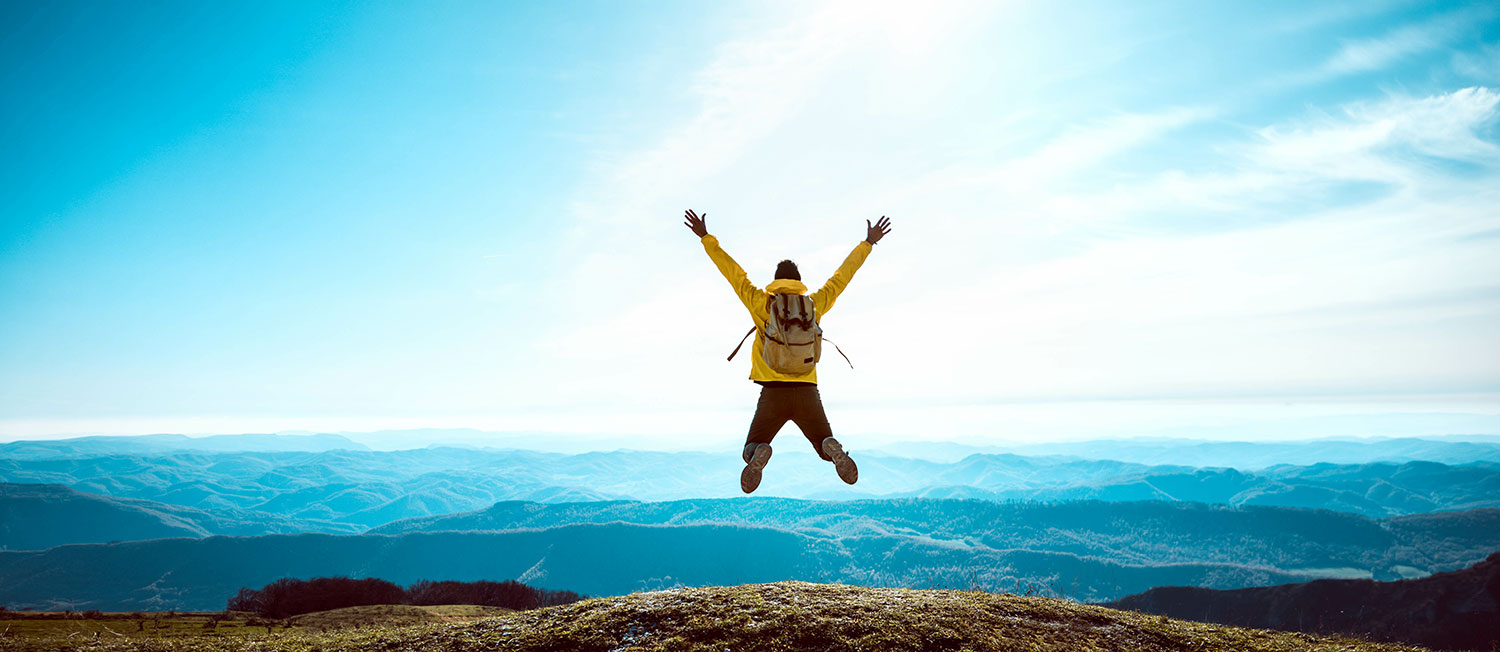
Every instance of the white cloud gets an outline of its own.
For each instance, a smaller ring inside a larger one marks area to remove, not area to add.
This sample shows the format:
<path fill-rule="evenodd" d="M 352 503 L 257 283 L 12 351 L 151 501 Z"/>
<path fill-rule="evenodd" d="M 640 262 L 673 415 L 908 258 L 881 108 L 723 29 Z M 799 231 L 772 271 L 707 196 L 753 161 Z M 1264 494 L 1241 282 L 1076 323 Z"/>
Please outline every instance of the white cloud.
<path fill-rule="evenodd" d="M 953 3 L 921 7 L 904 3 L 835 3 L 794 18 L 782 28 L 727 41 L 694 79 L 692 96 L 701 104 L 698 113 L 642 151 L 617 158 L 574 206 L 575 228 L 568 273 L 551 294 L 560 302 L 557 322 L 568 326 L 540 333 L 536 386 L 555 387 L 545 401 L 574 397 L 600 404 L 636 404 L 635 389 L 680 383 L 685 378 L 720 378 L 702 387 L 718 390 L 744 384 L 743 352 L 729 375 L 722 360 L 745 327 L 742 310 L 682 222 L 682 210 L 693 205 L 708 213 L 711 231 L 726 236 L 726 244 L 753 277 L 765 282 L 776 258 L 795 254 L 812 284 L 832 270 L 863 235 L 863 217 L 842 220 L 837 237 L 829 235 L 828 219 L 808 224 L 805 211 L 819 199 L 808 193 L 774 196 L 745 188 L 768 185 L 767 178 L 829 150 L 825 144 L 809 149 L 805 129 L 873 119 L 870 112 L 842 116 L 849 107 L 818 104 L 833 83 L 844 83 L 874 70 L 901 78 L 898 87 L 910 88 L 929 75 L 949 36 L 973 29 L 962 24 L 994 9 L 981 5 Z M 809 254 L 770 253 L 787 235 L 818 244 Z M 690 391 L 661 397 L 666 402 L 700 401 L 704 391 Z M 785 158 L 765 169 L 757 158 L 770 150 Z M 846 172 L 836 175 L 838 183 L 860 182 Z M 690 331 L 687 335 L 662 325 L 666 320 Z M 884 84 L 864 90 L 880 96 Z M 736 205 L 722 206 L 730 197 L 742 200 Z M 897 64 L 871 54 L 897 57 Z"/>
<path fill-rule="evenodd" d="M 722 361 L 746 327 L 743 309 L 680 222 L 683 208 L 697 207 L 755 281 L 766 282 L 776 259 L 795 256 L 814 287 L 853 246 L 867 217 L 892 215 L 896 231 L 873 255 L 825 324 L 857 366 L 851 373 L 838 358 L 821 367 L 830 406 L 848 407 L 835 420 L 857 430 L 949 435 L 1042 432 L 1107 432 L 1114 417 L 1184 425 L 1163 415 L 1174 401 L 1326 394 L 1379 395 L 1475 390 L 1500 373 L 1489 328 L 1500 312 L 1485 283 L 1500 276 L 1489 242 L 1464 237 L 1496 228 L 1495 144 L 1486 138 L 1498 104 L 1495 91 L 1476 87 L 1422 98 L 1388 97 L 1262 125 L 1202 146 L 1194 167 L 1150 158 L 1155 147 L 1191 128 L 1215 125 L 1219 112 L 1203 106 L 1169 106 L 1145 112 L 1100 111 L 1059 130 L 1055 116 L 1027 113 L 963 116 L 969 123 L 931 127 L 915 119 L 926 110 L 919 96 L 897 111 L 867 109 L 871 98 L 949 93 L 964 83 L 962 76 L 929 78 L 927 70 L 961 69 L 963 51 L 938 37 L 982 20 L 953 9 L 922 21 L 825 7 L 770 33 L 732 40 L 713 56 L 693 85 L 700 112 L 639 152 L 613 156 L 574 205 L 575 232 L 544 316 L 525 333 L 537 343 L 533 357 L 511 363 L 527 375 L 465 391 L 492 395 L 497 427 L 739 436 L 754 404 L 745 352 L 732 364 Z M 1339 197 L 1330 190 L 1368 181 L 1399 192 Z M 1408 50 L 1347 49 L 1345 68 Z M 871 55 L 901 33 L 902 66 Z M 1100 397 L 1158 401 L 1152 408 L 1100 406 Z M 942 149 L 931 136 L 973 135 L 974 141 Z M 1455 176 L 1433 168 L 1436 163 L 1462 163 L 1477 169 Z"/>
<path fill-rule="evenodd" d="M 1235 170 L 1204 175 L 1178 171 L 1138 175 L 1139 183 L 1100 186 L 1093 177 L 1131 165 L 1133 151 L 1212 114 L 1201 109 L 1170 109 L 1157 114 L 1117 116 L 1068 131 L 1032 150 L 992 164 L 945 167 L 901 184 L 865 188 L 870 201 L 897 215 L 897 234 L 879 247 L 826 324 L 855 362 L 856 371 L 824 364 L 832 399 L 906 411 L 910 427 L 923 407 L 1114 397 L 1224 397 L 1273 394 L 1410 393 L 1441 387 L 1472 390 L 1500 374 L 1500 359 L 1472 353 L 1494 345 L 1486 324 L 1500 313 L 1489 279 L 1500 278 L 1500 266 L 1485 243 L 1464 236 L 1499 227 L 1500 184 L 1494 184 L 1495 145 L 1482 137 L 1500 98 L 1488 88 L 1471 88 L 1426 98 L 1393 97 L 1252 131 L 1238 146 L 1220 146 Z M 625 406 L 655 399 L 660 407 L 699 405 L 728 410 L 745 399 L 743 366 L 721 362 L 744 322 L 742 309 L 688 237 L 662 294 L 640 297 L 618 317 L 607 316 L 565 337 L 613 344 L 580 357 L 596 361 L 594 382 L 576 388 L 579 401 L 601 393 Z M 1298 207 L 1292 215 L 1260 216 L 1322 185 L 1351 180 L 1399 184 L 1404 191 L 1381 199 Z M 1185 206 L 1226 224 L 1181 230 L 1150 223 L 1153 214 Z M 1454 179 L 1428 169 L 1431 158 L 1486 166 L 1480 177 Z M 689 332 L 662 330 L 652 316 L 686 309 Z M 803 268 L 831 268 L 849 247 L 835 243 Z M 637 349 L 680 351 L 681 359 L 661 365 L 643 358 Z M 989 412 L 965 410 L 972 418 L 944 426 L 973 432 Z M 673 397 L 652 399 L 664 387 L 680 387 Z"/>
<path fill-rule="evenodd" d="M 1480 83 L 1489 84 L 1500 83 L 1500 43 L 1488 43 L 1471 52 L 1458 51 L 1454 53 L 1452 64 L 1455 71 L 1464 76 Z"/>
<path fill-rule="evenodd" d="M 1479 22 L 1493 17 L 1496 12 L 1493 6 L 1481 3 L 1439 15 L 1418 24 L 1401 26 L 1378 38 L 1348 40 L 1343 42 L 1341 48 L 1322 65 L 1321 72 L 1326 76 L 1334 76 L 1382 69 L 1406 57 L 1442 48 L 1455 36 Z"/>
<path fill-rule="evenodd" d="M 1304 70 L 1278 75 L 1252 87 L 1255 91 L 1245 96 L 1244 101 L 1253 101 L 1256 97 L 1283 92 L 1289 88 L 1307 87 L 1350 75 L 1388 70 L 1411 58 L 1449 48 L 1456 40 L 1473 31 L 1475 26 L 1494 19 L 1500 13 L 1494 6 L 1479 3 L 1435 15 L 1419 23 L 1402 25 L 1378 37 L 1341 40 L 1339 48 L 1316 66 Z M 1452 64 L 1461 71 L 1476 61 L 1469 57 L 1457 57 Z M 1474 78 L 1482 82 L 1489 81 L 1481 76 Z"/>
<path fill-rule="evenodd" d="M 1500 94 L 1484 87 L 1472 87 L 1428 98 L 1394 98 L 1378 103 L 1357 103 L 1344 108 L 1341 118 L 1326 117 L 1310 125 L 1288 128 L 1272 126 L 1259 131 L 1264 143 L 1253 153 L 1267 168 L 1311 173 L 1321 177 L 1407 183 L 1413 173 L 1430 177 L 1410 161 L 1413 155 L 1468 162 L 1495 162 L 1500 148 L 1480 136 L 1477 128 L 1494 121 L 1500 102 Z"/>
<path fill-rule="evenodd" d="M 1127 185 L 1089 192 L 1073 192 L 1052 204 L 1078 214 L 1111 215 L 1119 223 L 1139 222 L 1164 213 L 1196 214 L 1201 225 L 1278 222 L 1331 210 L 1327 204 L 1313 200 L 1330 189 L 1358 182 L 1376 183 L 1393 192 L 1424 191 L 1430 199 L 1464 195 L 1446 184 L 1455 179 L 1466 187 L 1479 180 L 1453 175 L 1443 165 L 1477 166 L 1476 174 L 1493 174 L 1493 166 L 1500 163 L 1500 148 L 1483 136 L 1500 116 L 1500 93 L 1488 88 L 1474 87 L 1428 97 L 1391 96 L 1378 101 L 1357 102 L 1326 112 L 1253 130 L 1247 141 L 1219 146 L 1221 171 L 1204 172 L 1170 169 Z"/>
<path fill-rule="evenodd" d="M 688 115 L 635 151 L 599 153 L 587 182 L 569 196 L 569 237 L 542 283 L 498 282 L 480 297 L 514 306 L 534 296 L 535 309 L 485 311 L 503 348 L 428 346 L 340 372 L 336 388 L 303 393 L 334 406 L 376 405 L 387 396 L 448 417 L 444 425 L 737 437 L 754 403 L 746 356 L 722 361 L 747 326 L 744 311 L 680 221 L 684 207 L 708 211 L 711 227 L 757 282 L 765 283 L 776 260 L 793 256 L 816 287 L 863 234 L 863 220 L 890 214 L 896 230 L 876 251 L 824 324 L 855 361 L 852 373 L 835 357 L 821 369 L 830 406 L 844 406 L 834 420 L 858 430 L 948 435 L 1076 431 L 1110 434 L 1119 419 L 1184 426 L 1171 411 L 1193 401 L 1224 400 L 1223 411 L 1194 403 L 1183 413 L 1231 420 L 1246 396 L 1348 394 L 1369 414 L 1391 395 L 1470 393 L 1466 406 L 1499 409 L 1492 390 L 1500 372 L 1495 250 L 1500 188 L 1494 127 L 1500 95 L 1483 85 L 1416 98 L 1390 94 L 1312 110 L 1282 93 L 1317 81 L 1382 69 L 1447 46 L 1496 7 L 1476 4 L 1372 39 L 1346 41 L 1309 71 L 1259 86 L 1221 79 L 1218 91 L 1247 101 L 1207 107 L 1201 85 L 1155 82 L 1126 33 L 1084 31 L 1046 4 L 842 2 L 775 5 L 788 14 L 776 30 L 726 36 L 668 110 Z M 1453 69 L 1483 83 L 1495 58 L 1493 46 L 1453 57 Z M 1309 30 L 1369 9 L 1364 4 L 1281 26 Z M 1295 101 L 1294 115 L 1264 116 Z M 1198 38 L 1180 40 L 1191 57 Z"/>

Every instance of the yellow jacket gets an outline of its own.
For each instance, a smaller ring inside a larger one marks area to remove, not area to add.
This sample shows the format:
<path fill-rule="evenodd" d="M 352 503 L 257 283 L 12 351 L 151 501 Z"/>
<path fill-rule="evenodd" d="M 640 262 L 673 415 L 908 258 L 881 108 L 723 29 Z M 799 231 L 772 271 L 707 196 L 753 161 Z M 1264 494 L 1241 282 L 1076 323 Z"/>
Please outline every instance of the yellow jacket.
<path fill-rule="evenodd" d="M 772 294 L 806 294 L 807 288 L 801 281 L 790 279 L 776 279 L 763 290 L 754 285 L 740 266 L 720 246 L 716 236 L 704 235 L 701 241 L 708 255 L 731 285 L 751 315 L 758 332 L 763 332 L 769 317 L 767 301 Z M 817 316 L 820 322 L 874 247 L 866 240 L 858 244 L 823 287 L 812 294 Z M 800 375 L 784 374 L 771 369 L 764 360 L 760 336 L 755 336 L 751 351 L 752 367 L 750 379 L 754 381 L 772 381 L 817 383 L 816 370 Z"/>

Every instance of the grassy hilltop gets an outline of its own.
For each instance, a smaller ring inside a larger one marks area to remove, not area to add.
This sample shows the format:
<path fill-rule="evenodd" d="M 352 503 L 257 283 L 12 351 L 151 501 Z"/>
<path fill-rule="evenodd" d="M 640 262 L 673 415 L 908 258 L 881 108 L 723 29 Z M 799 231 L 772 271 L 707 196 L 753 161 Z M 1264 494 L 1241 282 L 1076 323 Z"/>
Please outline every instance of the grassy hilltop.
<path fill-rule="evenodd" d="M 0 636 L 0 651 L 65 650 L 139 650 L 182 651 L 255 650 L 281 652 L 530 650 L 597 652 L 625 649 L 647 651 L 802 651 L 1004 650 L 1009 651 L 1259 651 L 1319 650 L 1349 652 L 1415 650 L 1420 648 L 1369 643 L 1357 640 L 1245 629 L 1181 621 L 1046 598 L 945 590 L 880 589 L 780 581 L 772 584 L 678 589 L 605 598 L 466 622 L 408 625 L 377 624 L 323 631 L 306 628 L 271 628 L 265 635 L 221 636 Z"/>

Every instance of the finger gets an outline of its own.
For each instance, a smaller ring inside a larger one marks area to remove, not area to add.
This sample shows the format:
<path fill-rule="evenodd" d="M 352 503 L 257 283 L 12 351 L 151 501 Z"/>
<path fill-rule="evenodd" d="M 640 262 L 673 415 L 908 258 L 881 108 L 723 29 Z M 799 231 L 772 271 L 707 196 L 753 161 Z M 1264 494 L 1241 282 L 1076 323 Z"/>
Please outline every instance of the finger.
<path fill-rule="evenodd" d="M 870 222 L 871 221 L 867 219 L 866 221 L 867 223 L 867 229 L 870 228 L 872 228 Z"/>

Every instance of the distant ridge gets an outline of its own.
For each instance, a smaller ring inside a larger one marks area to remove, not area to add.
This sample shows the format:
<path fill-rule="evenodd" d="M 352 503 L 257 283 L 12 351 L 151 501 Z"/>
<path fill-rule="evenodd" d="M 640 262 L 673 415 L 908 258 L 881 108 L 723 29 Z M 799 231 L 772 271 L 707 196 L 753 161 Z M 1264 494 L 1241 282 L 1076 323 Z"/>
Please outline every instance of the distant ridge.
<path fill-rule="evenodd" d="M 1306 583 L 1228 590 L 1176 586 L 1156 588 L 1106 604 L 1105 606 L 1178 618 L 1237 626 L 1319 633 L 1353 634 L 1379 641 L 1406 642 L 1441 649 L 1487 650 L 1500 643 L 1500 551 L 1471 567 L 1418 579 L 1388 582 L 1361 580 L 1320 580 Z"/>
<path fill-rule="evenodd" d="M 116 544 L 66 545 L 35 552 L 0 552 L 0 602 L 13 608 L 216 609 L 240 586 L 260 586 L 282 577 L 378 577 L 403 584 L 436 577 L 467 581 L 516 579 L 532 585 L 603 596 L 682 585 L 733 584 L 791 579 L 879 586 L 979 588 L 996 591 L 1033 589 L 1081 600 L 1109 600 L 1165 584 L 1234 588 L 1293 582 L 1322 577 L 1382 576 L 1449 570 L 1470 565 L 1500 546 L 1500 509 L 1375 519 L 1334 512 L 1285 508 L 1242 508 L 1161 502 L 1028 504 L 956 500 L 906 499 L 852 502 L 738 499 L 637 503 L 498 503 L 468 530 L 354 535 L 282 535 L 164 539 Z"/>
<path fill-rule="evenodd" d="M 69 543 L 102 543 L 110 541 L 178 537 L 201 537 L 210 533 L 193 517 L 207 514 L 193 508 L 155 504 L 82 493 L 60 485 L 40 485 L 0 483 L 0 550 L 39 550 Z"/>
<path fill-rule="evenodd" d="M 219 534 L 232 535 L 254 535 L 314 531 L 354 533 L 361 527 L 232 509 L 208 510 L 143 500 L 110 497 L 81 492 L 61 485 L 0 483 L 0 550 L 39 550 L 73 543 L 98 543 L 178 537 L 202 537 Z"/>
<path fill-rule="evenodd" d="M 800 534 L 772 529 L 721 525 L 687 527 L 645 526 L 616 523 L 494 533 L 419 533 L 399 536 L 315 534 L 163 539 L 127 543 L 68 545 L 37 552 L 0 552 L 0 603 L 12 608 L 130 610 L 220 610 L 241 587 L 259 587 L 283 577 L 376 577 L 403 585 L 434 578 L 461 581 L 515 579 L 538 588 L 570 590 L 592 595 L 618 594 L 685 583 L 718 584 L 817 576 L 822 563 L 842 556 L 834 550 L 818 550 L 820 542 Z"/>
<path fill-rule="evenodd" d="M 1339 512 L 1279 507 L 1238 507 L 1161 501 L 1028 503 L 932 498 L 886 499 L 842 502 L 744 498 L 740 499 L 655 502 L 618 501 L 569 504 L 543 504 L 509 501 L 471 512 L 404 520 L 371 530 L 380 533 L 506 530 L 580 523 L 696 524 L 719 523 L 769 526 L 849 541 L 880 537 L 904 537 L 945 546 L 1050 551 L 1123 563 L 1161 565 L 1182 562 L 1221 562 L 1329 577 L 1370 577 L 1388 579 L 1466 567 L 1500 546 L 1500 509 L 1481 509 L 1372 519 Z"/>
<path fill-rule="evenodd" d="M 435 447 L 391 452 L 356 450 L 245 452 L 183 451 L 52 457 L 16 457 L 0 454 L 0 482 L 62 484 L 81 491 L 207 509 L 239 509 L 370 527 L 403 518 L 472 510 L 503 500 L 554 502 L 623 499 L 655 501 L 695 498 L 728 498 L 742 495 L 737 481 L 742 462 L 736 454 L 617 452 L 570 455 L 532 451 Z M 952 463 L 854 452 L 861 464 L 861 484 L 844 486 L 814 454 L 794 447 L 778 454 L 756 495 L 839 500 L 884 497 L 962 497 L 1002 501 L 1157 500 L 1239 505 L 1269 505 L 1330 509 L 1373 517 L 1500 506 L 1500 462 L 1479 460 L 1459 465 L 1425 461 L 1338 464 L 1280 465 L 1254 471 L 1225 467 L 1201 468 L 1052 456 L 1030 457 L 1012 454 L 973 454 Z"/>
<path fill-rule="evenodd" d="M 160 454 L 176 451 L 235 452 L 318 452 L 336 450 L 369 450 L 365 446 L 340 435 L 324 433 L 308 434 L 235 434 L 200 436 L 196 437 L 178 434 L 160 434 L 133 436 L 89 436 L 51 440 L 21 440 L 0 445 L 0 456 L 18 459 L 39 459 L 93 456 L 117 454 Z"/>
<path fill-rule="evenodd" d="M 1315 462 L 1341 464 L 1400 463 L 1418 461 L 1462 464 L 1479 461 L 1500 462 L 1500 435 L 1447 435 L 1416 437 L 1324 438 L 1287 441 L 1217 441 L 1181 438 L 1106 439 L 1072 442 L 975 446 L 949 442 L 898 442 L 882 445 L 880 449 L 891 454 L 949 462 L 976 454 L 1011 454 L 1027 456 L 1061 456 L 1093 460 L 1108 460 L 1151 465 L 1178 465 L 1198 467 L 1222 467 L 1253 470 L 1280 465 L 1302 465 Z"/>

